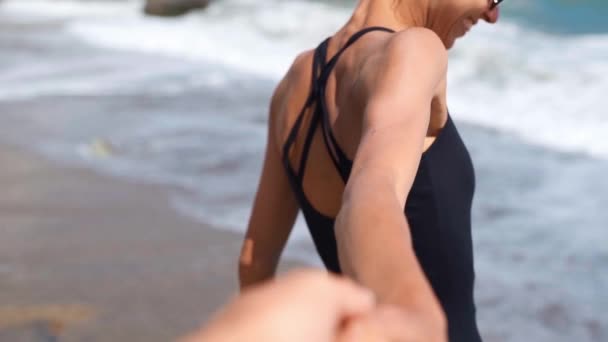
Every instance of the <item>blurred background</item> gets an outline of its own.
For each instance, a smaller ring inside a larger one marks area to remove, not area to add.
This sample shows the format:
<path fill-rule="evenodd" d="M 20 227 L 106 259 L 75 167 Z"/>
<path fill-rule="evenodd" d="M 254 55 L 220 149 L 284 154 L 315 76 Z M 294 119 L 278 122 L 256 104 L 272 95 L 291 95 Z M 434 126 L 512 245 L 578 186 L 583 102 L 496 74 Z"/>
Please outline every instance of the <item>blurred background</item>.
<path fill-rule="evenodd" d="M 194 328 L 236 290 L 236 259 L 259 175 L 266 135 L 267 105 L 274 86 L 300 50 L 313 48 L 347 21 L 355 1 L 237 0 L 193 1 L 200 9 L 172 19 L 143 15 L 143 0 L 4 0 L 0 2 L 0 291 L 0 341 L 167 341 Z M 608 341 L 608 138 L 608 112 L 605 108 L 608 80 L 608 3 L 603 0 L 506 0 L 502 5 L 502 18 L 497 25 L 480 24 L 450 52 L 448 99 L 450 110 L 475 161 L 477 176 L 473 231 L 476 257 L 478 320 L 485 342 L 556 341 Z M 302 264 L 321 266 L 305 227 L 300 220 L 284 254 L 282 270 Z M 178 15 L 186 9 L 148 3 L 148 13 Z"/>

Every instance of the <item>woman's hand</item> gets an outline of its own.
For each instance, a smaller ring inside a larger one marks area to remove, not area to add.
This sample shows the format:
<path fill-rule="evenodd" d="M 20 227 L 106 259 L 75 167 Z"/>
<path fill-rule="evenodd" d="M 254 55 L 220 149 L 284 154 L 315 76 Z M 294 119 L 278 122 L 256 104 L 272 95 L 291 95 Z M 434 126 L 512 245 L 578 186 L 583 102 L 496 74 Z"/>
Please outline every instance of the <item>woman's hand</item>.
<path fill-rule="evenodd" d="M 447 342 L 447 337 L 445 331 L 436 329 L 428 324 L 424 319 L 421 319 L 418 313 L 408 312 L 397 306 L 382 305 L 377 307 L 374 311 L 368 314 L 349 320 L 340 333 L 336 342 Z"/>

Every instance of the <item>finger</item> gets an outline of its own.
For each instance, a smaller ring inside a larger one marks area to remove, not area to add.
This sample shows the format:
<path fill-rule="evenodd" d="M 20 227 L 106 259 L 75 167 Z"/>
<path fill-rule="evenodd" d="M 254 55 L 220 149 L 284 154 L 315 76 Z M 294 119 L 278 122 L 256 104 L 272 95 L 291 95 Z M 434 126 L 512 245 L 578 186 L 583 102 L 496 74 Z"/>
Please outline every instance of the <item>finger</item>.
<path fill-rule="evenodd" d="M 392 305 L 382 305 L 375 310 L 373 314 L 369 315 L 371 323 L 377 330 L 382 332 L 382 336 L 388 341 L 422 341 L 429 340 L 423 336 L 425 336 L 425 329 L 419 318 L 403 309 Z"/>
<path fill-rule="evenodd" d="M 352 316 L 371 312 L 375 305 L 375 297 L 371 291 L 344 277 L 336 276 L 325 271 L 306 269 L 300 269 L 290 272 L 277 280 L 272 286 L 266 287 L 265 291 L 273 292 L 273 299 L 285 297 L 294 302 L 294 296 L 308 307 L 314 307 L 314 312 L 322 312 L 331 325 L 335 325 Z"/>
<path fill-rule="evenodd" d="M 375 308 L 376 301 L 374 293 L 370 290 L 355 283 L 348 278 L 332 276 L 329 283 L 328 294 L 339 317 L 344 318 L 351 316 L 365 314 L 370 312 Z"/>
<path fill-rule="evenodd" d="M 355 318 L 347 320 L 340 331 L 337 333 L 335 341 L 338 342 L 387 342 L 389 341 L 382 333 L 369 314 L 364 316 L 359 316 Z"/>
<path fill-rule="evenodd" d="M 375 307 L 375 295 L 369 290 L 356 284 L 352 280 L 323 271 L 307 269 L 299 269 L 301 270 L 292 271 L 283 277 L 281 281 L 276 283 L 276 288 L 293 293 L 297 293 L 299 298 L 308 300 L 308 304 L 314 304 L 327 313 L 333 315 L 336 321 L 340 321 L 346 317 L 370 312 Z"/>

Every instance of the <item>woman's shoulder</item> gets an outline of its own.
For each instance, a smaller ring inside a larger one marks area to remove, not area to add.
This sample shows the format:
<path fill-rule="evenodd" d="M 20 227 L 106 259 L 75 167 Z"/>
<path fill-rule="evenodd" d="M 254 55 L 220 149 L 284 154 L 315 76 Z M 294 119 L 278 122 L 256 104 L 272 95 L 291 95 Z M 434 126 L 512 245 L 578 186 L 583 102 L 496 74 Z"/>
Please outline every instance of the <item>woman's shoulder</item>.
<path fill-rule="evenodd" d="M 309 82 L 311 77 L 314 54 L 314 50 L 307 50 L 298 54 L 293 61 L 290 67 L 286 73 L 283 82 L 285 82 L 292 86 L 298 86 L 302 83 Z"/>
<path fill-rule="evenodd" d="M 281 107 L 287 103 L 286 99 L 291 98 L 292 93 L 297 90 L 300 84 L 302 83 L 307 79 L 303 76 L 311 73 L 313 53 L 315 53 L 311 50 L 310 50 L 299 53 L 296 57 L 287 71 L 279 82 L 274 91 L 272 96 L 271 107 L 276 108 Z"/>
<path fill-rule="evenodd" d="M 409 46 L 413 45 L 426 50 L 427 49 L 433 52 L 447 52 L 446 48 L 441 39 L 437 34 L 437 33 L 429 29 L 422 27 L 411 27 L 395 33 L 391 40 L 391 44 L 397 46 Z"/>
<path fill-rule="evenodd" d="M 381 49 L 377 50 L 378 56 L 384 66 L 389 66 L 400 67 L 407 66 L 408 63 L 414 63 L 417 67 L 421 64 L 433 64 L 440 69 L 447 65 L 448 54 L 444 44 L 437 34 L 432 30 L 420 27 L 413 27 L 398 32 L 392 35 L 384 42 L 385 46 Z"/>
<path fill-rule="evenodd" d="M 430 83 L 436 83 L 446 77 L 448 53 L 443 43 L 436 33 L 428 29 L 415 27 L 406 29 L 393 34 L 385 39 L 380 48 L 375 47 L 364 59 L 360 66 L 358 84 L 363 87 L 360 91 L 364 91 L 366 98 L 379 89 L 386 89 L 385 83 L 392 88 L 402 85 L 407 88 L 412 82 L 421 84 Z"/>
<path fill-rule="evenodd" d="M 289 127 L 291 127 L 308 96 L 308 92 L 310 88 L 314 50 L 308 50 L 300 53 L 296 56 L 291 65 L 275 89 L 271 99 L 269 124 L 273 126 L 279 136 L 284 136 Z"/>

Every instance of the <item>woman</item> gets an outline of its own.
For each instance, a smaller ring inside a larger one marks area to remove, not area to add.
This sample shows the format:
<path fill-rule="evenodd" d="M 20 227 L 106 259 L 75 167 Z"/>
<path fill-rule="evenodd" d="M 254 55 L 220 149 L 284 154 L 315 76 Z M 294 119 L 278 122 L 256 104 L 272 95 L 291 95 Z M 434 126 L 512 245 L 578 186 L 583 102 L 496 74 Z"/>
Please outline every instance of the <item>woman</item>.
<path fill-rule="evenodd" d="M 267 149 L 262 174 L 241 256 L 239 272 L 242 288 L 272 277 L 299 209 L 303 212 L 319 254 L 328 270 L 347 275 L 373 291 L 381 302 L 396 304 L 426 327 L 422 341 L 443 341 L 446 327 L 450 342 L 481 342 L 476 323 L 473 295 L 474 277 L 470 214 L 475 182 L 473 167 L 468 153 L 448 113 L 446 102 L 447 49 L 481 19 L 494 24 L 498 18 L 498 0 L 360 0 L 350 20 L 335 34 L 317 47 L 298 56 L 273 95 L 270 111 Z"/>

